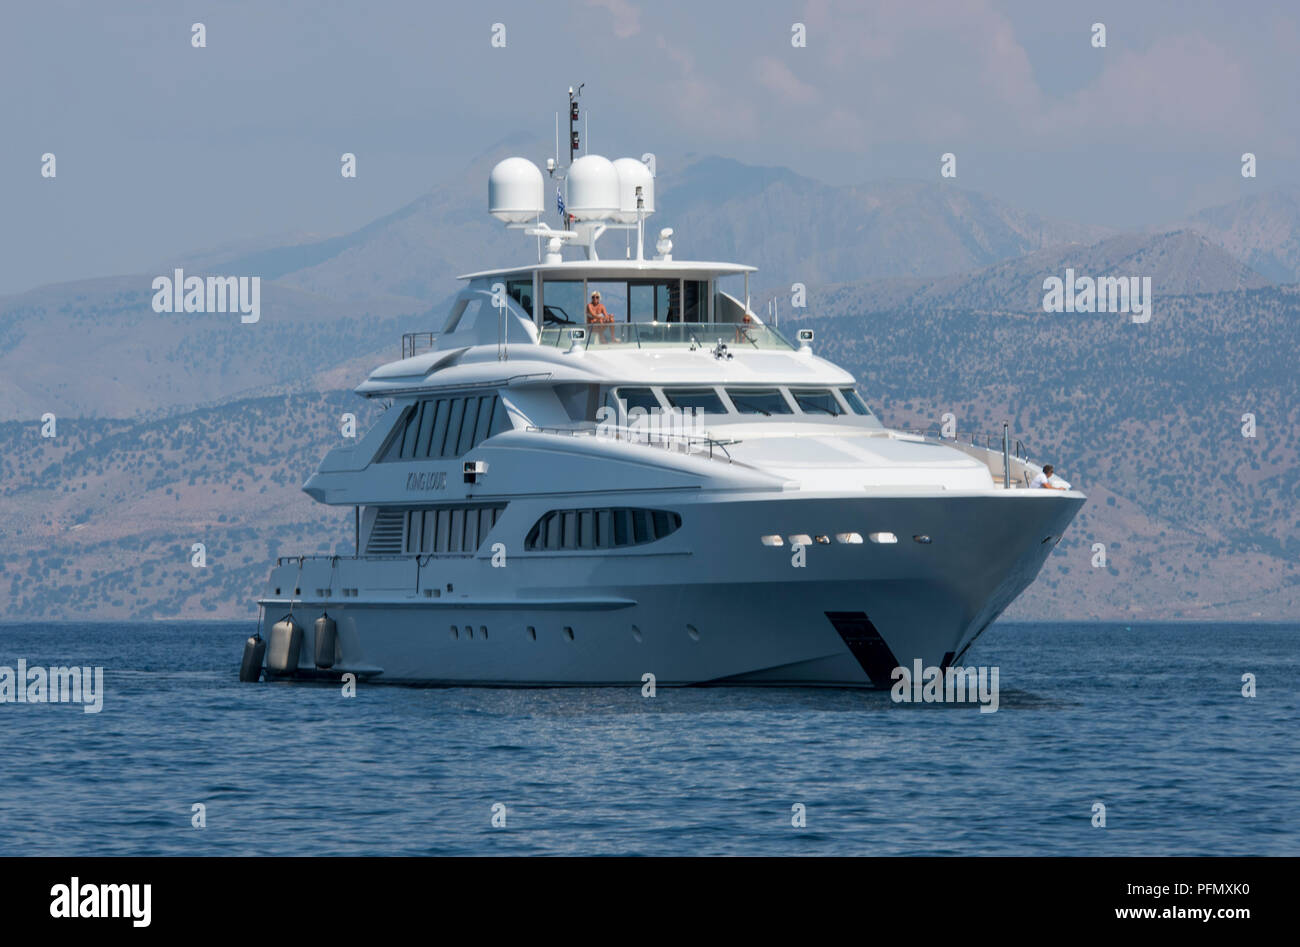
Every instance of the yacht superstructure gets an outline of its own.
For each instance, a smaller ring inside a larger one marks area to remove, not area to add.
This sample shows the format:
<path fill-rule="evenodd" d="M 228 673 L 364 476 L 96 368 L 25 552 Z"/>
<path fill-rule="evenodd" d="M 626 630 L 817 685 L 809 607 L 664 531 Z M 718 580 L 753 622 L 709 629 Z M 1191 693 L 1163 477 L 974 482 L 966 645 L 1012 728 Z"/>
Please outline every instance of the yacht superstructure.
<path fill-rule="evenodd" d="M 653 177 L 643 162 L 586 157 L 571 162 L 562 230 L 544 224 L 542 171 L 519 157 L 498 164 L 488 188 L 491 212 L 538 243 L 537 262 L 468 274 L 439 334 L 405 336 L 401 359 L 376 368 L 356 392 L 391 406 L 357 443 L 332 449 L 303 488 L 317 501 L 357 510 L 354 555 L 281 557 L 258 603 L 275 623 L 268 651 L 249 645 L 242 676 L 307 679 L 350 672 L 372 681 L 423 684 L 639 686 L 647 672 L 661 685 L 717 683 L 890 686 L 893 667 L 958 664 L 973 642 L 1032 580 L 1085 499 L 1079 492 L 1027 488 L 1038 468 L 1005 438 L 999 449 L 888 429 L 873 415 L 847 372 L 817 355 L 809 330 L 792 343 L 750 309 L 747 266 L 672 259 L 671 230 L 659 233 L 654 257 L 644 255 L 644 222 L 653 209 Z M 595 242 L 606 229 L 628 229 L 628 259 L 599 259 Z M 596 290 L 611 321 L 585 313 Z"/>

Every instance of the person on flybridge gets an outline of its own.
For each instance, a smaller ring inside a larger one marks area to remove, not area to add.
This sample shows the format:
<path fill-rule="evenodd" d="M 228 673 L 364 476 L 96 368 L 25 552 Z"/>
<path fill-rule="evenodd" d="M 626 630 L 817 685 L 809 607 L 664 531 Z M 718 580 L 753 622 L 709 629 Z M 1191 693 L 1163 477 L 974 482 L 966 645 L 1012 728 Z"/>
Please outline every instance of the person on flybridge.
<path fill-rule="evenodd" d="M 1053 465 L 1048 464 L 1043 467 L 1041 472 L 1031 480 L 1030 487 L 1035 488 L 1070 490 L 1070 484 L 1055 475 Z"/>
<path fill-rule="evenodd" d="M 591 294 L 591 300 L 586 306 L 586 320 L 588 324 L 612 324 L 614 320 L 613 316 L 608 312 L 601 301 L 601 294 L 597 291 Z M 612 341 L 612 330 L 604 329 L 605 341 Z"/>

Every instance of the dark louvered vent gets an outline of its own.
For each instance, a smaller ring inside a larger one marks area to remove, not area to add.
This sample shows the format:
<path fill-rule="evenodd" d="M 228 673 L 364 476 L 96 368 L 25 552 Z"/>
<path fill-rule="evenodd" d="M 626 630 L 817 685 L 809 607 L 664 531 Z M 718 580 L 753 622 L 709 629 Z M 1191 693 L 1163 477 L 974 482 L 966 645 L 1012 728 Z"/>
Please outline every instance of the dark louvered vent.
<path fill-rule="evenodd" d="M 378 512 L 367 543 L 366 552 L 370 555 L 399 555 L 403 552 L 404 511 L 395 509 L 383 509 Z"/>

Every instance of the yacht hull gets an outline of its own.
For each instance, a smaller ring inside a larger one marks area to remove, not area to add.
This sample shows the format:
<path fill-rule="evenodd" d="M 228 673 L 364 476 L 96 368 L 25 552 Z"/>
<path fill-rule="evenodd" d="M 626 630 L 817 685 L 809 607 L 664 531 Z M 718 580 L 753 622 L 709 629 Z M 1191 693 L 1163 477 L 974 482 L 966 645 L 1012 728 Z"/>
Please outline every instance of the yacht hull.
<path fill-rule="evenodd" d="M 495 567 L 488 542 L 483 555 L 386 562 L 387 588 L 364 587 L 374 562 L 316 560 L 280 565 L 271 584 L 298 584 L 302 597 L 265 596 L 268 619 L 291 609 L 307 634 L 297 669 L 269 677 L 335 680 L 348 671 L 367 681 L 419 685 L 580 686 L 641 686 L 649 673 L 660 686 L 715 684 L 889 687 L 892 667 L 959 665 L 974 641 L 1032 580 L 1085 499 L 1077 492 L 995 491 L 971 495 L 694 498 L 679 504 L 660 498 L 658 504 L 682 511 L 684 528 L 642 552 L 511 554 Z M 314 667 L 313 622 L 326 610 L 338 625 L 336 662 L 326 671 Z M 814 536 L 801 558 L 789 545 L 763 546 L 759 535 Z M 846 532 L 893 532 L 897 543 L 840 543 L 835 537 Z M 534 522 L 540 508 L 518 511 L 520 524 Z M 362 585 L 349 597 L 341 591 L 353 581 Z"/>

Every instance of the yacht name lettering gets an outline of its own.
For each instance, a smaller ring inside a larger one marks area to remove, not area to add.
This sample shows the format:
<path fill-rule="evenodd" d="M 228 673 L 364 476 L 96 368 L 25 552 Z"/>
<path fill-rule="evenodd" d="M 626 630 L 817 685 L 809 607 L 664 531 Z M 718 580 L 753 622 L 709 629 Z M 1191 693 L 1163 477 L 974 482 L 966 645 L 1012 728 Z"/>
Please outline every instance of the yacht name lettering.
<path fill-rule="evenodd" d="M 409 473 L 406 482 L 406 489 L 413 491 L 430 491 L 446 489 L 447 475 L 445 471 L 438 472 Z"/>
<path fill-rule="evenodd" d="M 210 276 L 185 276 L 183 270 L 178 268 L 171 276 L 159 276 L 152 281 L 151 288 L 156 291 L 152 301 L 152 309 L 158 313 L 215 313 L 240 312 L 242 323 L 249 324 L 260 321 L 260 277 Z"/>
<path fill-rule="evenodd" d="M 1074 268 L 1066 268 L 1064 279 L 1052 275 L 1043 281 L 1043 311 L 1053 313 L 1079 313 L 1083 312 L 1132 313 L 1133 323 L 1145 323 L 1150 320 L 1152 299 L 1152 277 L 1105 277 L 1075 276 Z"/>

